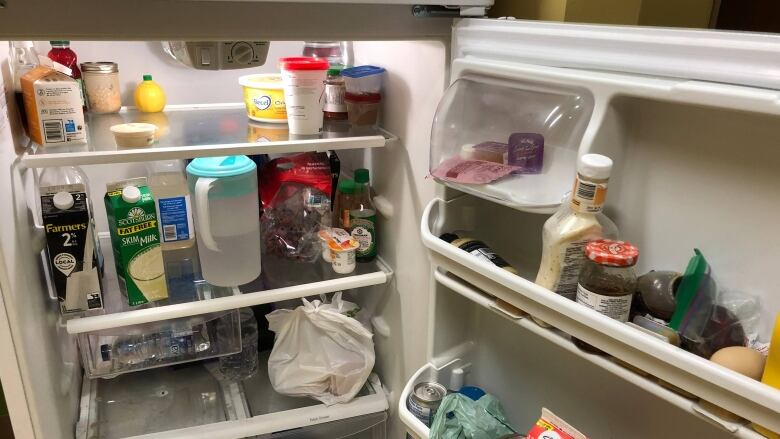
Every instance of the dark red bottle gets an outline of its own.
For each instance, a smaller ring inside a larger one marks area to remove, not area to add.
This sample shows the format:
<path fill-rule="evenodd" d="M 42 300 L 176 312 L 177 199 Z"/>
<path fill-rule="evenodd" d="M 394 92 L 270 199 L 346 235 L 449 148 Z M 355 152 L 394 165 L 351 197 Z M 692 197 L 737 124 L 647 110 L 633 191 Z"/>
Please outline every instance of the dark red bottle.
<path fill-rule="evenodd" d="M 79 82 L 84 109 L 86 112 L 85 98 L 82 77 L 78 62 L 76 53 L 70 48 L 70 41 L 66 40 L 58 40 L 49 42 L 52 48 L 47 55 L 50 59 L 71 69 L 71 76 Z"/>

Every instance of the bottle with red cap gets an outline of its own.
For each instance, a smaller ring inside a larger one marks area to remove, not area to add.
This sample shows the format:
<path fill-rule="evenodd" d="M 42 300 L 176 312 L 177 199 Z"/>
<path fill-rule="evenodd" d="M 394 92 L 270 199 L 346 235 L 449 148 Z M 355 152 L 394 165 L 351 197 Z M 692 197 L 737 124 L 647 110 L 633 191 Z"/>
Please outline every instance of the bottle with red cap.
<path fill-rule="evenodd" d="M 578 281 L 576 299 L 578 303 L 616 320 L 627 323 L 630 314 L 632 298 L 637 286 L 637 278 L 633 267 L 636 263 L 639 255 L 638 248 L 628 242 L 604 239 L 589 241 L 585 248 L 585 254 L 586 260 L 580 273 Z M 594 347 L 579 340 L 575 339 L 575 343 L 584 350 L 592 352 L 601 352 Z"/>

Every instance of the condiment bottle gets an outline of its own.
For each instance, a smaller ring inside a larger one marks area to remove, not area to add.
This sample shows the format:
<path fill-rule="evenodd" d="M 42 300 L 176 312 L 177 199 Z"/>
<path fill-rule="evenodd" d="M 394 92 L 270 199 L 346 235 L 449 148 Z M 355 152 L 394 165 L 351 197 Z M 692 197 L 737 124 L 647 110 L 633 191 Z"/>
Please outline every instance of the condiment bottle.
<path fill-rule="evenodd" d="M 355 182 L 350 179 L 345 179 L 338 182 L 335 204 L 333 211 L 333 227 L 341 228 L 348 231 L 350 228 L 350 211 L 354 203 Z"/>
<path fill-rule="evenodd" d="M 147 113 L 153 113 L 160 112 L 164 109 L 166 102 L 166 96 L 162 88 L 157 83 L 152 80 L 152 76 L 146 73 L 143 77 L 143 81 L 136 88 L 134 94 L 134 99 L 136 107 L 142 112 Z"/>
<path fill-rule="evenodd" d="M 633 268 L 637 261 L 639 254 L 638 248 L 625 241 L 601 240 L 593 240 L 586 245 L 584 253 L 586 258 L 577 285 L 576 302 L 620 322 L 627 322 L 630 314 L 632 298 L 637 288 L 637 277 Z M 596 353 L 602 352 L 579 339 L 574 339 L 574 343 L 583 350 Z"/>
<path fill-rule="evenodd" d="M 543 229 L 543 248 L 541 265 L 536 279 L 537 284 L 572 300 L 576 297 L 578 277 L 585 259 L 584 248 L 589 241 L 602 238 L 606 234 L 615 236 L 617 227 L 605 217 L 597 219 L 595 214 L 600 213 L 604 205 L 608 181 L 612 166 L 612 160 L 605 156 L 596 154 L 587 154 L 579 158 L 578 170 L 572 194 L 568 203 L 562 203 L 561 208 L 545 222 Z"/>
<path fill-rule="evenodd" d="M 348 116 L 345 100 L 346 91 L 344 78 L 341 74 L 341 68 L 332 68 L 327 71 L 327 76 L 325 82 L 323 115 L 325 120 L 346 120 Z"/>
<path fill-rule="evenodd" d="M 369 182 L 369 170 L 362 168 L 356 170 L 354 174 L 355 180 L 355 189 L 353 205 L 349 212 L 350 220 L 350 233 L 353 239 L 359 242 L 360 246 L 356 251 L 357 262 L 370 262 L 377 256 L 377 242 L 376 209 L 371 199 L 371 188 Z"/>
<path fill-rule="evenodd" d="M 456 234 L 452 233 L 445 233 L 439 238 L 481 259 L 491 263 L 513 274 L 518 275 L 518 271 L 499 255 L 495 253 L 493 249 L 488 246 L 483 242 L 469 237 L 460 237 Z"/>
<path fill-rule="evenodd" d="M 79 66 L 76 53 L 70 48 L 70 41 L 66 40 L 55 40 L 49 42 L 52 48 L 47 55 L 49 59 L 63 65 L 71 70 L 71 76 L 78 82 L 81 91 L 82 103 L 84 110 L 86 110 L 86 101 L 82 76 Z"/>

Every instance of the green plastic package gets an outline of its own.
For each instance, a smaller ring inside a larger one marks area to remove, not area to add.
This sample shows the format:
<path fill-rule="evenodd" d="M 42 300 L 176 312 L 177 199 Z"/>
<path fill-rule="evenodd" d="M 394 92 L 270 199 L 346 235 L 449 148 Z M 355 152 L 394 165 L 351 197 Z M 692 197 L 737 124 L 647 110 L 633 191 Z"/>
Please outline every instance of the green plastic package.
<path fill-rule="evenodd" d="M 460 393 L 453 393 L 445 397 L 438 409 L 431 428 L 430 439 L 497 439 L 510 434 L 517 433 L 509 425 L 499 401 L 491 395 L 485 394 L 477 402 Z M 451 412 L 453 416 L 448 416 Z"/>

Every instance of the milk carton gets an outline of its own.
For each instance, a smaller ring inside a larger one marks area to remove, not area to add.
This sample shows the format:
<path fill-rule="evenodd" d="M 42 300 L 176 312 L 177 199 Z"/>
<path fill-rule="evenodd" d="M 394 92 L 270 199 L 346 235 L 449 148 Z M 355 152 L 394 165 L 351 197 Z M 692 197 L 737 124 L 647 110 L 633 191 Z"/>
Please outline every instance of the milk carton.
<path fill-rule="evenodd" d="M 46 146 L 79 144 L 86 142 L 86 131 L 81 96 L 81 89 L 79 83 L 69 76 L 45 66 L 37 66 L 20 79 L 29 130 L 30 138 L 39 145 Z"/>
<path fill-rule="evenodd" d="M 127 297 L 130 306 L 140 305 L 151 301 L 166 300 L 168 296 L 155 202 L 144 178 L 138 178 L 108 184 L 105 202 L 113 250 L 120 289 Z"/>
<path fill-rule="evenodd" d="M 41 187 L 41 210 L 47 244 L 46 252 L 51 274 L 51 282 L 59 300 L 62 313 L 71 313 L 99 309 L 103 307 L 103 303 L 99 264 L 99 249 L 95 245 L 94 232 L 89 212 L 85 187 L 79 183 L 71 185 Z"/>

